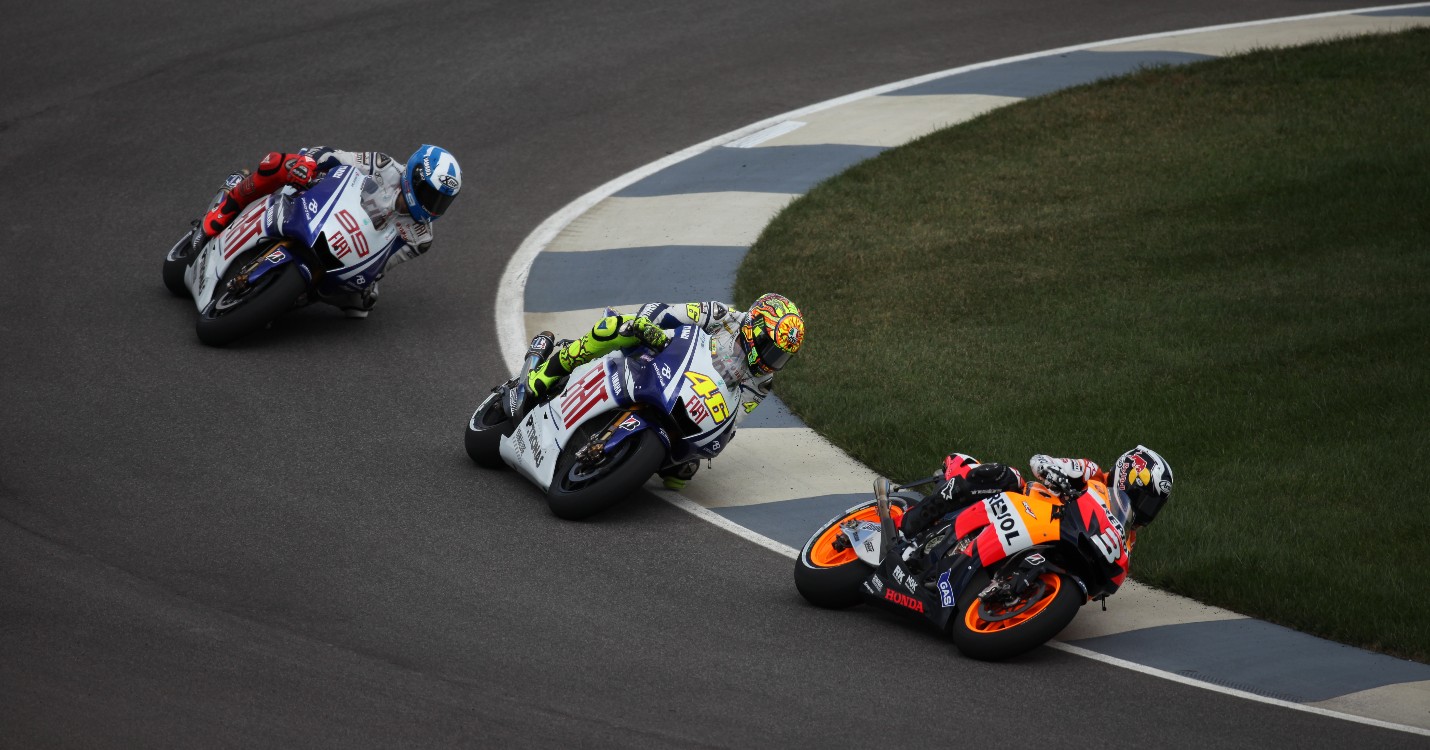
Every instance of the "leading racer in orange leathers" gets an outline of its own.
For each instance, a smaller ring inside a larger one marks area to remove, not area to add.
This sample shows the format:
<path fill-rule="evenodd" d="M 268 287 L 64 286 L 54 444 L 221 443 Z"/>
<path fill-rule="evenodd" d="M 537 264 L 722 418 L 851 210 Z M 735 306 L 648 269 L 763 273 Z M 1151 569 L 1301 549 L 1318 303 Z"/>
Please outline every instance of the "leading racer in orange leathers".
<path fill-rule="evenodd" d="M 951 512 L 972 506 L 976 502 L 1008 492 L 1060 498 L 1064 507 L 1081 508 L 1101 507 L 1120 533 L 1126 536 L 1126 543 L 1108 547 L 1109 557 L 1123 572 L 1113 581 L 1120 585 L 1127 571 L 1136 530 L 1152 522 L 1170 497 L 1174 477 L 1169 463 L 1157 453 L 1141 445 L 1122 454 L 1114 463 L 1110 475 L 1091 460 L 1052 457 L 1040 454 L 1030 458 L 1030 468 L 1037 481 L 1029 486 L 1017 470 L 999 463 L 982 463 L 967 454 L 953 453 L 945 459 L 944 478 L 936 490 L 904 512 L 899 528 L 906 538 L 913 538 Z M 989 526 L 989 541 L 978 540 L 968 554 L 978 558 L 983 551 L 990 560 L 1002 555 L 1004 550 L 996 544 L 997 526 Z M 988 520 L 961 516 L 956 520 L 955 537 L 963 537 L 976 523 Z M 916 546 L 908 551 L 911 556 L 918 551 Z M 916 558 L 907 561 L 917 566 Z"/>

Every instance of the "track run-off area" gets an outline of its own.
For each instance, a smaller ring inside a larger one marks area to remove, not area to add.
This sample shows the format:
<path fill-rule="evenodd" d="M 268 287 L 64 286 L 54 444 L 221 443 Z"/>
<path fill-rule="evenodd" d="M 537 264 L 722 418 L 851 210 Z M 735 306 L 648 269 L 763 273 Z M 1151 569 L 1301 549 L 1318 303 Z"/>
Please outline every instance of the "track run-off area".
<path fill-rule="evenodd" d="M 1079 636 L 1007 664 L 972 663 L 919 625 L 869 611 L 821 612 L 801 601 L 790 580 L 789 536 L 759 546 L 645 494 L 588 523 L 559 522 L 520 476 L 474 468 L 459 445 L 462 425 L 481 396 L 510 371 L 508 315 L 530 311 L 534 284 L 514 300 L 501 275 L 537 240 L 553 253 L 690 244 L 659 233 L 690 228 L 654 211 L 640 237 L 568 246 L 544 222 L 620 174 L 654 180 L 613 202 L 678 195 L 647 166 L 741 138 L 765 155 L 819 132 L 818 114 L 779 114 L 918 76 L 1094 42 L 1357 7 L 1330 1 L 1109 2 L 1092 9 L 1053 2 L 723 3 L 673 7 L 581 2 L 392 3 L 373 0 L 328 7 L 252 2 L 219 19 L 176 1 L 86 8 L 31 3 L 6 10 L 0 33 L 8 65 L 0 103 L 0 203 L 9 233 L 0 292 L 0 742 L 7 747 L 493 746 L 802 746 L 900 741 L 921 746 L 971 734 L 1010 744 L 1424 746 L 1416 734 L 1214 691 L 1069 653 Z M 421 143 L 443 144 L 463 162 L 466 191 L 437 227 L 433 251 L 384 279 L 382 304 L 363 322 L 312 307 L 229 349 L 206 349 L 193 338 L 193 305 L 168 297 L 159 279 L 160 258 L 229 172 L 269 152 L 318 144 L 404 156 Z M 692 481 L 688 501 L 722 522 L 759 530 L 752 504 L 714 503 L 720 477 L 746 470 L 749 491 L 778 501 L 866 492 L 861 470 L 810 480 L 789 467 L 740 466 L 732 456 Z M 630 287 L 620 269 L 588 269 L 568 297 L 625 289 L 661 299 L 704 299 L 727 287 L 745 237 L 713 234 L 729 218 L 710 207 L 707 265 L 645 266 L 659 287 Z M 761 430 L 800 430 L 775 408 L 732 445 L 758 444 Z M 1150 615 L 1138 596 L 1117 597 L 1103 616 Z M 770 203 L 752 199 L 765 218 L 810 182 Z M 563 311 L 646 301 L 609 298 Z M 767 129 L 780 119 L 806 123 L 779 133 Z M 790 175 L 796 164 L 776 164 L 764 176 Z"/>

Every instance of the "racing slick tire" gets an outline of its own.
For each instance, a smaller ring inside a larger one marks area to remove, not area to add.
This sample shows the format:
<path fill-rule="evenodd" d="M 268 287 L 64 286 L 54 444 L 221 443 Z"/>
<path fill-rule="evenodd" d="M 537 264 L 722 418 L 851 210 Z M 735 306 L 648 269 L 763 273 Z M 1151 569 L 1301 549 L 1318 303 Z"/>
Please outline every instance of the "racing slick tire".
<path fill-rule="evenodd" d="M 194 256 L 190 255 L 192 231 L 198 231 L 197 227 L 187 233 L 174 245 L 166 255 L 163 268 L 163 282 L 170 293 L 177 297 L 189 296 L 190 292 L 184 281 L 184 275 L 187 269 L 192 263 Z"/>
<path fill-rule="evenodd" d="M 644 430 L 622 441 L 617 447 L 614 455 L 590 471 L 579 465 L 575 457 L 575 452 L 608 423 L 604 420 L 593 419 L 584 424 L 571 436 L 558 460 L 550 488 L 546 495 L 549 508 L 558 517 L 569 520 L 586 518 L 607 508 L 626 498 L 648 480 L 660 467 L 666 456 L 666 451 L 659 437 L 651 430 Z"/>
<path fill-rule="evenodd" d="M 1085 600 L 1079 585 L 1065 574 L 1045 572 L 1038 578 L 1042 585 L 1008 606 L 993 606 L 980 601 L 978 596 L 989 584 L 991 579 L 988 569 L 977 572 L 957 599 L 957 607 L 949 622 L 950 636 L 960 652 L 971 658 L 987 661 L 1002 660 L 1030 651 L 1052 639 L 1070 623 Z"/>
<path fill-rule="evenodd" d="M 796 588 L 805 599 L 816 606 L 833 609 L 841 609 L 854 606 L 864 601 L 860 586 L 873 572 L 869 565 L 860 560 L 852 548 L 839 549 L 836 545 L 847 541 L 839 526 L 849 520 L 878 522 L 878 512 L 874 500 L 851 508 L 822 526 L 806 543 L 796 560 L 794 575 Z"/>
<path fill-rule="evenodd" d="M 477 464 L 487 468 L 501 468 L 504 464 L 500 454 L 500 440 L 511 433 L 515 425 L 508 417 L 502 402 L 508 389 L 504 387 L 494 390 L 477 408 L 470 419 L 465 432 L 465 446 L 467 454 Z"/>
<path fill-rule="evenodd" d="M 221 280 L 213 302 L 201 312 L 196 323 L 196 333 L 202 342 L 211 346 L 223 346 L 241 337 L 264 327 L 280 315 L 292 308 L 307 289 L 307 283 L 298 269 L 290 264 L 280 266 L 265 273 L 250 287 L 238 295 L 226 289 L 228 281 L 254 260 L 269 252 L 269 248 L 260 250 L 249 258 L 234 264 Z"/>

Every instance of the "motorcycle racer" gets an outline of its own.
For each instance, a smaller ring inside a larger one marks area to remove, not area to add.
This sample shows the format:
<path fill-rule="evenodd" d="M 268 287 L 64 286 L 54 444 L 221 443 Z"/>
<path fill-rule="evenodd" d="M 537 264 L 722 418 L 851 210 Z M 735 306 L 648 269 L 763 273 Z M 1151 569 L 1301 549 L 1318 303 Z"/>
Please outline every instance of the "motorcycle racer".
<path fill-rule="evenodd" d="M 1110 475 L 1091 460 L 1053 457 L 1039 454 L 1030 458 L 1030 467 L 1037 482 L 1029 486 L 1017 470 L 999 463 L 982 463 L 967 454 L 952 453 L 945 460 L 942 480 L 937 489 L 909 508 L 902 517 L 900 529 L 906 538 L 911 538 L 929 528 L 947 514 L 1004 492 L 1028 493 L 1039 492 L 1072 502 L 1086 493 L 1095 495 L 1102 505 L 1115 504 L 1121 512 L 1113 515 L 1128 518 L 1127 551 L 1135 541 L 1136 530 L 1152 522 L 1170 497 L 1173 481 L 1172 468 L 1159 454 L 1139 444 L 1116 459 Z M 1088 490 L 1090 481 L 1107 487 L 1106 499 Z"/>
<path fill-rule="evenodd" d="M 712 336 L 712 357 L 718 373 L 738 395 L 739 405 L 733 412 L 736 428 L 772 390 L 774 374 L 802 347 L 805 331 L 804 318 L 793 302 L 780 294 L 768 293 L 760 296 L 746 312 L 717 301 L 674 304 L 652 302 L 642 306 L 635 315 L 612 315 L 599 320 L 590 331 L 577 340 L 566 342 L 528 375 L 528 391 L 537 401 L 550 398 L 558 381 L 579 366 L 618 349 L 642 343 L 660 350 L 671 340 L 668 331 L 684 325 L 697 325 Z M 698 469 L 698 459 L 661 470 L 660 474 L 667 488 L 680 490 Z"/>
<path fill-rule="evenodd" d="M 196 222 L 190 238 L 194 257 L 210 239 L 222 232 L 245 207 L 287 185 L 303 190 L 333 168 L 348 166 L 373 179 L 377 189 L 363 199 L 376 208 L 375 215 L 389 215 L 404 243 L 390 256 L 378 278 L 396 265 L 425 253 L 432 243 L 432 223 L 446 212 L 461 188 L 461 169 L 454 157 L 444 149 L 424 144 L 402 165 L 384 153 L 339 151 L 325 146 L 306 147 L 295 153 L 272 152 L 265 156 L 254 173 L 236 172 L 228 177 L 202 220 Z M 363 291 L 327 297 L 321 300 L 339 307 L 350 317 L 365 318 L 376 302 L 379 288 L 375 282 Z"/>

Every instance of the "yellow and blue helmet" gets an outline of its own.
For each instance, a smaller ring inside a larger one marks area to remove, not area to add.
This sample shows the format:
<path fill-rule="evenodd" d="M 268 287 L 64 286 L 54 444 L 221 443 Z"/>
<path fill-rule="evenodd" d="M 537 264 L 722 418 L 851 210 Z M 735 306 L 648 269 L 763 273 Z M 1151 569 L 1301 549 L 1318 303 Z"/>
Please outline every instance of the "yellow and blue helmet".
<path fill-rule="evenodd" d="M 801 347 L 805 336 L 805 323 L 802 315 L 794 303 L 782 295 L 767 292 L 758 298 L 750 308 L 748 320 L 741 327 L 741 340 L 751 372 L 768 374 L 780 370 Z"/>

